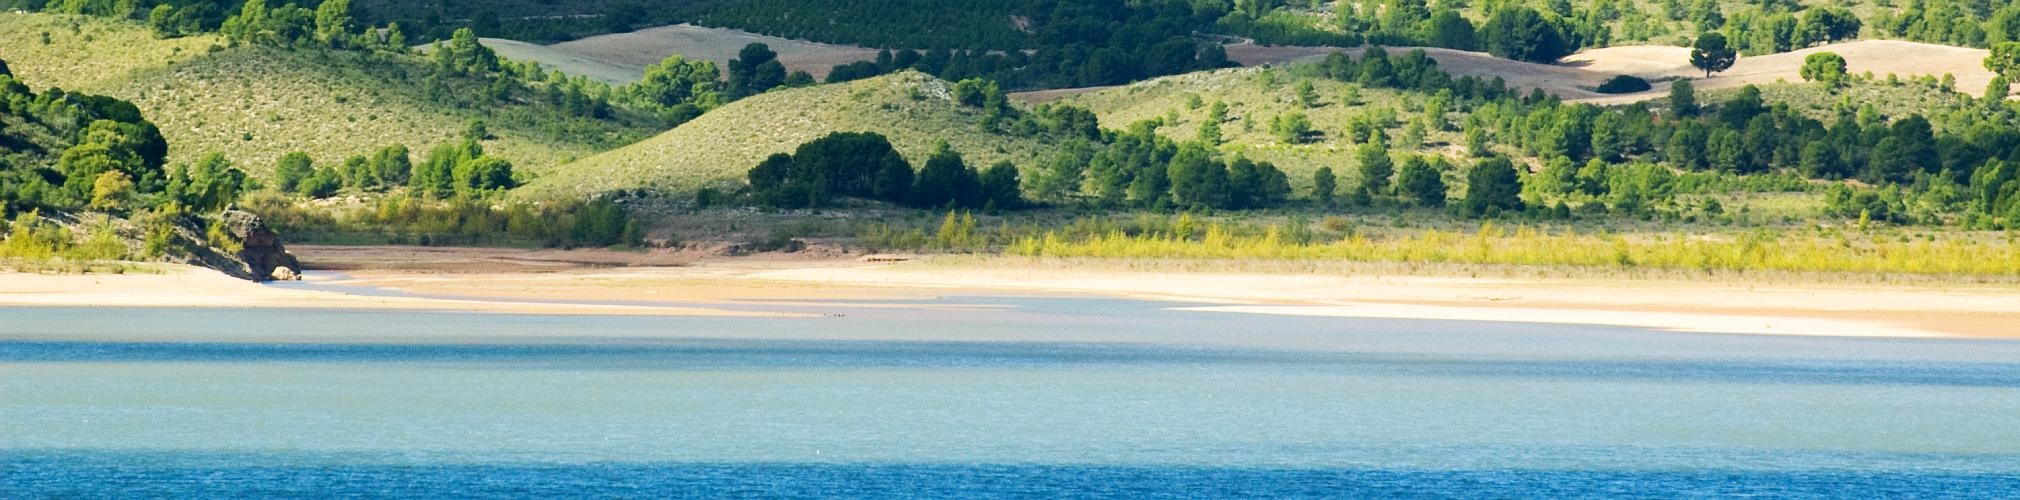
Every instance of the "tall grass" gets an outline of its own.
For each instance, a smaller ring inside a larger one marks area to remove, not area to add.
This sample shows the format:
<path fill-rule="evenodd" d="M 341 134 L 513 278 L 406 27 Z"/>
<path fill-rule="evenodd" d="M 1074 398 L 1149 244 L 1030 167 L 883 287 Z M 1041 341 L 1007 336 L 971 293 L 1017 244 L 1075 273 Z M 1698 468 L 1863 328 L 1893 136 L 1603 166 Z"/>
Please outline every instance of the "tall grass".
<path fill-rule="evenodd" d="M 1471 233 L 1432 229 L 1380 237 L 1358 234 L 1306 243 L 1287 236 L 1289 232 L 1273 224 L 1259 234 L 1240 234 L 1221 224 L 1209 224 L 1197 239 L 1170 232 L 1127 234 L 1121 231 L 1075 237 L 1055 231 L 1019 238 L 1005 249 L 1006 254 L 1039 257 L 1292 260 L 1644 268 L 1719 271 L 1777 271 L 1949 275 L 2020 276 L 2020 246 L 2010 239 L 1975 238 L 1964 235 L 1942 238 L 1855 238 L 1850 235 L 1827 236 L 1777 233 L 1761 230 L 1719 234 L 1616 234 L 1601 232 L 1556 231 L 1534 226 L 1504 227 L 1487 222 Z"/>
<path fill-rule="evenodd" d="M 43 217 L 36 211 L 22 212 L 8 223 L 0 241 L 0 269 L 21 272 L 64 272 L 75 273 L 98 272 L 124 273 L 136 268 L 123 261 L 136 257 L 126 239 L 121 236 L 117 221 L 107 216 L 100 215 L 78 225 L 84 230 L 81 235 L 76 231 Z"/>

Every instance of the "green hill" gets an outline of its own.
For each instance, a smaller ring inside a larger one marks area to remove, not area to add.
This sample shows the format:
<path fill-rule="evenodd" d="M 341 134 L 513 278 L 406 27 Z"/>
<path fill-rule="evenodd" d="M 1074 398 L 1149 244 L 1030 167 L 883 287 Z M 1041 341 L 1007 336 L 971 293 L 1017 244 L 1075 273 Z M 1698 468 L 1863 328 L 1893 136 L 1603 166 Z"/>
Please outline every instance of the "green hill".
<path fill-rule="evenodd" d="M 1313 171 L 1322 166 L 1330 166 L 1346 180 L 1354 178 L 1356 141 L 1344 136 L 1350 122 L 1368 116 L 1391 116 L 1398 122 L 1389 127 L 1390 138 L 1399 137 L 1414 115 L 1419 115 L 1429 97 L 1424 94 L 1364 87 L 1323 77 L 1299 77 L 1295 71 L 1274 67 L 1219 70 L 1172 76 L 1076 96 L 1060 101 L 1094 111 L 1105 128 L 1119 128 L 1145 120 L 1163 120 L 1159 133 L 1176 141 L 1195 140 L 1215 101 L 1228 105 L 1227 122 L 1220 125 L 1223 153 L 1273 163 L 1290 176 L 1293 185 L 1299 189 L 1309 188 Z M 1271 131 L 1272 120 L 1291 113 L 1304 113 L 1316 135 L 1301 144 L 1286 144 Z M 1427 127 L 1422 149 L 1461 157 L 1463 138 L 1458 132 Z M 1317 106 L 1305 107 L 1296 96 L 1296 85 L 1303 80 L 1312 84 Z M 1396 143 L 1397 151 L 1415 149 Z"/>
<path fill-rule="evenodd" d="M 740 183 L 748 170 L 770 154 L 791 152 L 800 144 L 836 131 L 883 133 L 914 166 L 922 163 L 937 141 L 944 139 L 972 165 L 983 166 L 1005 158 L 1028 170 L 1056 139 L 1049 137 L 1021 137 L 990 131 L 982 110 L 958 105 L 952 98 L 952 84 L 914 71 L 852 82 L 775 91 L 733 102 L 651 139 L 571 163 L 514 192 L 521 198 L 568 198 L 615 190 L 645 188 L 682 192 L 712 185 L 730 187 Z"/>
<path fill-rule="evenodd" d="M 366 154 L 387 144 L 402 143 L 417 151 L 460 135 L 470 119 L 484 119 L 495 138 L 484 146 L 536 175 L 568 161 L 646 137 L 656 130 L 611 121 L 579 118 L 537 103 L 471 107 L 452 99 L 431 99 L 424 82 L 430 72 L 424 58 L 314 49 L 289 50 L 254 46 L 227 47 L 227 41 L 212 35 L 160 40 L 141 24 L 90 17 L 0 13 L 0 60 L 6 60 L 20 79 L 35 87 L 60 87 L 132 100 L 171 143 L 170 162 L 188 162 L 210 151 L 222 152 L 254 175 L 264 176 L 282 154 L 306 150 L 320 162 L 337 162 L 350 155 Z M 449 96 L 484 93 L 485 80 L 451 79 L 442 87 Z"/>
<path fill-rule="evenodd" d="M 1195 140 L 1215 100 L 1228 105 L 1228 122 L 1221 125 L 1222 152 L 1273 163 L 1284 170 L 1298 189 L 1309 188 L 1313 170 L 1330 165 L 1347 183 L 1356 180 L 1359 165 L 1355 152 L 1360 140 L 1344 133 L 1354 121 L 1387 121 L 1389 142 L 1394 151 L 1444 155 L 1461 164 L 1468 162 L 1461 128 L 1467 117 L 1459 113 L 1446 114 L 1441 128 L 1423 112 L 1433 97 L 1424 93 L 1365 87 L 1320 76 L 1303 76 L 1313 70 L 1305 65 L 1220 70 L 1173 76 L 1071 96 L 1057 102 L 1088 108 L 1098 116 L 1104 127 L 1115 129 L 1144 120 L 1162 119 L 1161 134 L 1178 141 Z M 1935 116 L 1970 109 L 1973 101 L 1964 95 L 1939 88 L 1928 78 L 1893 83 L 1855 79 L 1847 87 L 1833 92 L 1809 82 L 1777 82 L 1758 86 L 1767 102 L 1784 104 L 1820 120 L 1829 120 L 1843 110 L 1855 112 L 1861 107 L 1871 105 L 1881 116 L 1899 117 L 1918 112 Z M 1277 116 L 1303 112 L 1316 134 L 1301 144 L 1286 144 L 1269 127 Z M 1311 82 L 1317 106 L 1305 107 L 1295 94 L 1298 82 Z M 1738 92 L 1737 88 L 1699 92 L 1703 102 L 1723 101 Z M 1494 150 L 1519 158 L 1535 156 L 1495 141 Z M 1414 144 L 1407 141 L 1412 124 L 1421 124 L 1423 141 Z M 1660 107 L 1665 101 L 1658 99 L 1649 104 Z"/>

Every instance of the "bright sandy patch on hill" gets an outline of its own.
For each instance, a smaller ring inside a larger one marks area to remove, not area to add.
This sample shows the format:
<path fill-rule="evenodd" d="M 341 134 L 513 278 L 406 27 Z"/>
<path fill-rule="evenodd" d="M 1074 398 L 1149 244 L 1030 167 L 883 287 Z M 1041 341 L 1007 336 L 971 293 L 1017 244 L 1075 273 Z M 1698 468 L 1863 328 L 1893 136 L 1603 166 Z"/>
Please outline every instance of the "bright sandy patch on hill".
<path fill-rule="evenodd" d="M 1588 70 L 1632 74 L 1651 79 L 1699 78 L 1693 82 L 1699 90 L 1730 88 L 1751 84 L 1766 84 L 1778 81 L 1801 82 L 1799 71 L 1808 55 L 1823 52 L 1837 53 L 1846 60 L 1848 72 L 1855 75 L 1869 72 L 1880 79 L 1892 73 L 1904 77 L 1953 75 L 1957 81 L 1956 90 L 1975 95 L 1982 91 L 1995 75 L 1983 67 L 1983 61 L 1989 54 L 1988 50 L 1892 40 L 1864 40 L 1770 55 L 1739 58 L 1733 67 L 1710 78 L 1701 78 L 1703 72 L 1689 65 L 1689 49 L 1672 47 L 1618 47 L 1586 51 L 1566 58 L 1563 64 Z M 1589 99 L 1596 103 L 1625 103 L 1667 96 L 1667 88 L 1658 88 L 1649 92 Z"/>
<path fill-rule="evenodd" d="M 1592 90 L 1615 75 L 1628 74 L 1656 81 L 1691 78 L 1699 91 L 1787 81 L 1800 82 L 1799 70 L 1808 54 L 1833 51 L 1846 59 L 1850 74 L 1870 72 L 1881 78 L 1890 73 L 1904 77 L 1951 74 L 1957 78 L 1957 90 L 1977 95 L 1994 76 L 1981 63 L 1989 54 L 1988 50 L 1892 40 L 1864 40 L 1757 57 L 1741 57 L 1733 68 L 1707 79 L 1689 63 L 1690 48 L 1663 46 L 1623 46 L 1592 49 L 1568 56 L 1557 64 L 1538 64 L 1498 58 L 1486 53 L 1436 48 L 1421 48 L 1446 71 L 1456 76 L 1473 76 L 1486 79 L 1500 77 L 1509 85 L 1525 92 L 1536 88 L 1569 100 L 1602 104 L 1622 104 L 1666 97 L 1668 92 L 1665 85 L 1644 93 L 1612 95 L 1598 93 Z M 1359 58 L 1366 49 L 1238 44 L 1226 46 L 1230 60 L 1247 66 L 1318 60 L 1335 51 Z M 1044 102 L 1111 88 L 1097 87 L 1012 94 L 1025 102 Z M 1414 47 L 1387 47 L 1392 57 L 1410 52 Z"/>
<path fill-rule="evenodd" d="M 713 61 L 726 69 L 729 60 L 736 58 L 741 49 L 751 43 L 764 43 L 779 55 L 779 59 L 788 71 L 807 71 L 820 80 L 836 65 L 857 61 L 874 60 L 877 50 L 860 47 L 817 43 L 763 35 L 738 30 L 681 24 L 623 33 L 602 35 L 550 45 L 542 45 L 503 39 L 481 39 L 482 43 L 509 59 L 535 61 L 548 68 L 613 84 L 626 84 L 641 78 L 645 68 L 673 55 Z"/>

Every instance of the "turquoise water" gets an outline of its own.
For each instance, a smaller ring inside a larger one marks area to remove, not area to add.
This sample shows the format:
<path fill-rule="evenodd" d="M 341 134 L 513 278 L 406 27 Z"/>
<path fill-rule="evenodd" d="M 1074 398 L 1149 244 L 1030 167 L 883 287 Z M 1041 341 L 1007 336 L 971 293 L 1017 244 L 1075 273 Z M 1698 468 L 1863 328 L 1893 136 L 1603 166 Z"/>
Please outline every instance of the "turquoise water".
<path fill-rule="evenodd" d="M 814 308 L 834 316 L 810 319 L 561 317 L 343 311 L 0 308 L 0 496 L 88 495 L 615 496 L 1057 496 L 1158 497 L 1273 496 L 1955 496 L 1999 498 L 2020 495 L 2020 342 L 1786 337 L 1657 333 L 1610 327 L 1260 316 L 1166 310 L 1170 305 L 1110 300 L 957 297 L 898 309 L 839 302 Z"/>

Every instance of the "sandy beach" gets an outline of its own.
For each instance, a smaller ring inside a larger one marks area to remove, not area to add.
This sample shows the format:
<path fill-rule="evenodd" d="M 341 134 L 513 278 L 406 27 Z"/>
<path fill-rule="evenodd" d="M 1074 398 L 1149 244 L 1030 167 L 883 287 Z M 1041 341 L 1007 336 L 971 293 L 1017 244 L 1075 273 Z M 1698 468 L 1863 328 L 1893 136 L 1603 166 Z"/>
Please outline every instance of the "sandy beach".
<path fill-rule="evenodd" d="M 1251 272 L 1130 270 L 1084 262 L 1021 261 L 1014 259 L 945 258 L 895 263 L 865 263 L 853 259 L 759 258 L 736 259 L 594 251 L 585 252 L 377 247 L 311 247 L 298 250 L 313 270 L 318 263 L 345 270 L 339 273 L 312 273 L 310 282 L 262 285 L 239 281 L 208 270 L 163 266 L 159 274 L 83 275 L 0 273 L 0 306 L 273 307 L 423 310 L 529 314 L 613 314 L 687 316 L 818 316 L 814 307 L 797 314 L 794 305 L 827 300 L 928 299 L 947 296 L 1097 296 L 1173 302 L 1174 308 L 1217 313 L 1606 325 L 1674 332 L 1885 337 L 1975 337 L 2020 338 L 2020 290 L 2010 285 L 1913 285 L 1842 283 L 1752 283 L 1715 280 L 1603 278 L 1508 278 L 1365 272 Z M 516 262 L 493 272 L 474 272 L 472 263 Z M 726 304 L 764 304 L 769 312 L 737 311 Z"/>

